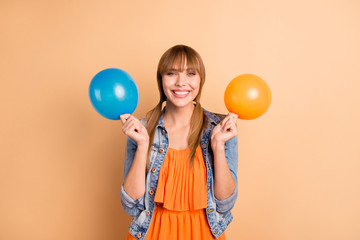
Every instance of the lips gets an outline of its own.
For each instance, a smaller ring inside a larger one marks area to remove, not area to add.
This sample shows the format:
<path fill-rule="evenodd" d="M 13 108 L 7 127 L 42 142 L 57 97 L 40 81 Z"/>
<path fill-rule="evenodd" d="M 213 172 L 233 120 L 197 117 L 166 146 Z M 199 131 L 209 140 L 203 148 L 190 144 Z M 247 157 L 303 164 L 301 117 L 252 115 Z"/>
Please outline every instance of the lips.
<path fill-rule="evenodd" d="M 175 97 L 180 98 L 184 98 L 189 95 L 190 91 L 184 90 L 180 91 L 174 90 L 171 91 Z"/>

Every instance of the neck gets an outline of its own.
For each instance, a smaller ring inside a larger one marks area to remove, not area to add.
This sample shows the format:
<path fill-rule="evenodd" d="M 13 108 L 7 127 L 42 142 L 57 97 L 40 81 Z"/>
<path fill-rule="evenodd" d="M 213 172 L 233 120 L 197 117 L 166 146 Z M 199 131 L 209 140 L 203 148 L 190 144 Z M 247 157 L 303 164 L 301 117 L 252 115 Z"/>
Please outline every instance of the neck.
<path fill-rule="evenodd" d="M 168 127 L 183 127 L 190 126 L 191 117 L 193 113 L 195 107 L 192 103 L 187 106 L 179 108 L 174 106 L 175 105 L 169 104 L 167 102 L 164 115 L 164 125 Z"/>

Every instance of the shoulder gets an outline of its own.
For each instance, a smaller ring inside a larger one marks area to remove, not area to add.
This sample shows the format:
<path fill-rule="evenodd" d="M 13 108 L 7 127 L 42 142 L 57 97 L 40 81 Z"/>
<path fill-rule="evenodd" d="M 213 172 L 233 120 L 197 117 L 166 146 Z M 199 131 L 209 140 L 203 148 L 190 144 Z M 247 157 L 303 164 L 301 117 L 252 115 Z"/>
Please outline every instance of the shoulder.
<path fill-rule="evenodd" d="M 210 123 L 214 123 L 216 125 L 222 121 L 226 116 L 226 115 L 218 113 L 211 112 L 203 108 L 203 111 L 204 113 L 207 117 Z"/>

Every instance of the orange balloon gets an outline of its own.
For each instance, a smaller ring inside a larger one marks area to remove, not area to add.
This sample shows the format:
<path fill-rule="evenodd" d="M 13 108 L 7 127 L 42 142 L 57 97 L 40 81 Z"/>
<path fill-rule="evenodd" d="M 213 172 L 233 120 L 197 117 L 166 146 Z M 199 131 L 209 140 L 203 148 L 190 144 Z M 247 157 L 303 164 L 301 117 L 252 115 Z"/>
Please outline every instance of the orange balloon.
<path fill-rule="evenodd" d="M 225 105 L 229 112 L 237 114 L 240 119 L 248 120 L 257 118 L 264 114 L 268 109 L 271 103 L 272 95 L 269 87 L 264 80 L 257 76 L 252 74 L 242 74 L 233 79 L 228 85 L 225 91 L 224 97 Z"/>

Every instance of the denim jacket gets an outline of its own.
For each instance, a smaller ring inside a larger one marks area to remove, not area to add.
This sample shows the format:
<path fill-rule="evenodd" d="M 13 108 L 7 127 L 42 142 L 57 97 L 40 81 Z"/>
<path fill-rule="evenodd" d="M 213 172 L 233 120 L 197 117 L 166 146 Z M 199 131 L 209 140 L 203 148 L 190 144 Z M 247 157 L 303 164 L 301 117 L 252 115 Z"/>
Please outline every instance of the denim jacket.
<path fill-rule="evenodd" d="M 226 116 L 209 112 L 204 109 L 203 110 L 207 117 L 207 122 L 201 137 L 201 147 L 207 170 L 207 204 L 206 213 L 208 222 L 213 235 L 216 239 L 223 233 L 232 220 L 233 217 L 230 211 L 233 207 L 237 198 L 238 189 L 237 191 L 238 145 L 238 138 L 234 137 L 225 143 L 225 154 L 228 166 L 236 183 L 235 189 L 231 196 L 223 200 L 216 199 L 214 192 L 214 160 L 210 142 L 211 130 Z M 150 159 L 149 170 L 146 176 L 146 189 L 144 195 L 137 200 L 133 200 L 124 190 L 122 184 L 120 193 L 122 206 L 127 213 L 133 217 L 132 221 L 129 228 L 129 232 L 138 239 L 144 239 L 148 230 L 154 212 L 155 204 L 154 199 L 157 187 L 161 167 L 169 146 L 167 131 L 163 124 L 163 113 L 156 127 L 154 138 L 150 151 Z M 126 147 L 124 167 L 124 180 L 126 177 L 132 164 L 137 147 L 136 142 L 128 137 Z M 145 125 L 145 120 L 141 118 L 141 123 Z"/>

